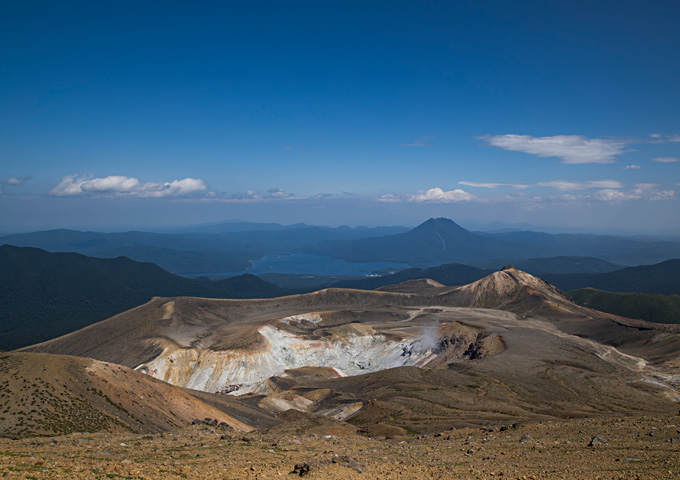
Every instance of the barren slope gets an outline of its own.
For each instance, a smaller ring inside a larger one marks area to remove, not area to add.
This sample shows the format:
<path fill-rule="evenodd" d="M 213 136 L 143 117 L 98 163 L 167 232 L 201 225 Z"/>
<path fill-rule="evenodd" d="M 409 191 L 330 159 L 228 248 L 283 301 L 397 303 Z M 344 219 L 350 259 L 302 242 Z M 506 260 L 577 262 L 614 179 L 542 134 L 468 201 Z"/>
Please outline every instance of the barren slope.
<path fill-rule="evenodd" d="M 404 283 L 391 289 L 399 292 L 329 289 L 309 294 L 262 300 L 215 300 L 191 298 L 157 298 L 135 309 L 66 336 L 24 350 L 88 356 L 125 365 L 172 384 L 198 390 L 241 395 L 240 400 L 274 414 L 293 408 L 344 420 L 365 428 L 395 428 L 405 431 L 429 431 L 435 428 L 473 423 L 601 414 L 608 412 L 677 411 L 680 382 L 680 337 L 674 328 L 616 317 L 574 305 L 562 292 L 542 280 L 510 267 L 463 287 L 446 287 L 428 281 Z"/>
<path fill-rule="evenodd" d="M 195 419 L 212 418 L 236 430 L 249 431 L 254 428 L 226 412 L 233 410 L 248 423 L 261 423 L 262 412 L 233 400 L 231 405 L 209 402 L 209 398 L 200 399 L 185 391 L 125 367 L 84 358 L 55 355 L 20 353 L 5 353 L 0 356 L 0 434 L 7 436 L 49 435 L 82 432 L 108 431 L 150 433 L 170 430 L 188 425 Z"/>

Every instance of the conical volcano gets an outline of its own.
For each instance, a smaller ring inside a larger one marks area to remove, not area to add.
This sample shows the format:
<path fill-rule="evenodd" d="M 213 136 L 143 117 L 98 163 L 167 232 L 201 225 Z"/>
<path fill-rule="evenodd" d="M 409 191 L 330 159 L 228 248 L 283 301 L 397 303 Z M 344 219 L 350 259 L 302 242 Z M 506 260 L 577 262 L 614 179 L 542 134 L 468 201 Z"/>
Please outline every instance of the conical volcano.
<path fill-rule="evenodd" d="M 431 264 L 456 262 L 461 263 L 480 261 L 484 259 L 503 258 L 518 258 L 535 256 L 540 253 L 534 248 L 470 232 L 449 219 L 443 218 L 432 218 L 409 231 L 401 234 L 369 238 L 345 242 L 338 242 L 319 248 L 318 253 L 346 259 L 350 261 L 389 261 L 416 264 L 427 263 Z"/>

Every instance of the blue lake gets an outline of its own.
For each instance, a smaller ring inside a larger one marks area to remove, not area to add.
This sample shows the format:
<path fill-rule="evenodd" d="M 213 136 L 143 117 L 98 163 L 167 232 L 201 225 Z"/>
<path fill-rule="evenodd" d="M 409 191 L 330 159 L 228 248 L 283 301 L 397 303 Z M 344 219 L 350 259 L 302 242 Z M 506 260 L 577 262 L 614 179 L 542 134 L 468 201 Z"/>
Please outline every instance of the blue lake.
<path fill-rule="evenodd" d="M 206 276 L 232 276 L 247 273 L 258 275 L 269 273 L 292 274 L 303 274 L 319 276 L 337 276 L 342 275 L 365 276 L 373 274 L 385 274 L 411 267 L 407 264 L 387 262 L 375 262 L 351 263 L 341 259 L 331 257 L 297 253 L 295 254 L 271 254 L 259 259 L 250 261 L 252 267 L 246 270 L 231 272 L 209 272 L 198 274 L 192 274 L 191 277 Z"/>

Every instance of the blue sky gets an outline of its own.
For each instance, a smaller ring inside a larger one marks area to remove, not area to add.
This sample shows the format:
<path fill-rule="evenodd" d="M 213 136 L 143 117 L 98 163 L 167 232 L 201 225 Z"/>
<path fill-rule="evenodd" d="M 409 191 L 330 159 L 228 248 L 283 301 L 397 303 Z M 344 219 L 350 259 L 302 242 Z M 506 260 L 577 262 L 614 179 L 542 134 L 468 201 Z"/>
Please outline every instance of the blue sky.
<path fill-rule="evenodd" d="M 27 2 L 0 2 L 0 232 L 62 227 L 99 229 L 150 228 L 238 219 L 334 225 L 416 224 L 432 216 L 445 216 L 471 226 L 523 223 L 583 231 L 680 233 L 680 39 L 677 28 L 680 4 L 674 1 L 266 2 Z"/>

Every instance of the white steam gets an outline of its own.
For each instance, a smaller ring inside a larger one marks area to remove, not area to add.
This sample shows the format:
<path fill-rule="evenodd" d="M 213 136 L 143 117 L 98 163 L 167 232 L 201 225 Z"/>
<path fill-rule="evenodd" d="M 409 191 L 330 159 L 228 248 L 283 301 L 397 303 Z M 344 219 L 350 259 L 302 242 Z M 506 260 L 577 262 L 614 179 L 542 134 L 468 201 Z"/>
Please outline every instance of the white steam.
<path fill-rule="evenodd" d="M 431 325 L 423 328 L 423 335 L 419 342 L 417 350 L 421 352 L 425 352 L 429 351 L 434 352 L 439 348 L 440 339 L 439 338 L 439 333 L 440 321 L 439 316 L 434 315 L 434 323 Z"/>

